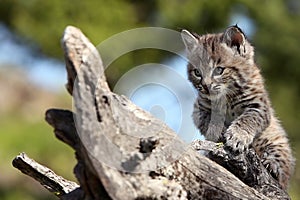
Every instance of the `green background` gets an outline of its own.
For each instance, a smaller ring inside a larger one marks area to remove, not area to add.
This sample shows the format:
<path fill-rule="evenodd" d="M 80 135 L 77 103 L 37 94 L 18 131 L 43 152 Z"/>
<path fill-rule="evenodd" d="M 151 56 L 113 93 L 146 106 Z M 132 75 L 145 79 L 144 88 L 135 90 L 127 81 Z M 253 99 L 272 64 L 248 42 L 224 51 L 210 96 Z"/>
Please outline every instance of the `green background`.
<path fill-rule="evenodd" d="M 300 156 L 300 89 L 299 85 L 300 75 L 300 1 L 296 0 L 197 0 L 151 0 L 147 1 L 137 0 L 116 0 L 112 1 L 96 0 L 83 1 L 79 0 L 46 0 L 42 1 L 34 0 L 0 0 L 0 22 L 9 28 L 19 39 L 38 54 L 62 60 L 63 53 L 60 47 L 60 41 L 64 28 L 68 25 L 73 25 L 80 28 L 91 40 L 96 45 L 112 35 L 132 28 L 152 26 L 163 27 L 177 30 L 184 28 L 203 34 L 222 30 L 230 24 L 233 16 L 244 16 L 251 20 L 253 33 L 250 39 L 256 48 L 257 62 L 261 67 L 276 112 L 289 135 L 295 157 L 299 160 Z M 3 109 L 0 110 L 0 199 L 57 199 L 32 180 L 11 167 L 12 158 L 24 150 L 31 157 L 53 169 L 54 171 L 68 179 L 75 180 L 72 171 L 75 161 L 73 151 L 67 146 L 55 139 L 52 128 L 44 122 L 44 113 L 47 108 L 56 107 L 71 109 L 71 99 L 64 90 L 57 92 L 49 92 L 27 82 L 26 77 L 26 68 L 21 69 L 3 63 L 0 72 L 0 89 L 9 95 L 1 102 Z M 112 64 L 116 66 L 108 78 L 111 85 L 132 66 L 144 63 L 159 62 L 168 55 L 159 51 L 150 50 L 129 53 Z M 293 200 L 300 199 L 300 171 L 299 162 L 297 161 L 296 169 L 292 179 L 289 192 Z"/>

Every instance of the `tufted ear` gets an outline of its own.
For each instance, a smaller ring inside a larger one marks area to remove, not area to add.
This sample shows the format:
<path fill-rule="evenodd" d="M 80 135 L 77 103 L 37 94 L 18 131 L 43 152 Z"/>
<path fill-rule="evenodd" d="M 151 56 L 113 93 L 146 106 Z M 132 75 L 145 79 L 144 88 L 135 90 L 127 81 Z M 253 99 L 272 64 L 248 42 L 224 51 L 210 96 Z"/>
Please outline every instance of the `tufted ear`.
<path fill-rule="evenodd" d="M 236 50 L 240 53 L 240 47 L 244 45 L 246 41 L 245 36 L 242 30 L 236 25 L 235 26 L 231 26 L 226 29 L 223 35 L 222 40 L 224 42 L 231 48 L 235 48 L 236 46 Z"/>
<path fill-rule="evenodd" d="M 186 48 L 190 53 L 192 51 L 197 47 L 198 43 L 198 38 L 194 35 L 188 31 L 186 30 L 182 30 L 181 32 L 181 36 Z"/>

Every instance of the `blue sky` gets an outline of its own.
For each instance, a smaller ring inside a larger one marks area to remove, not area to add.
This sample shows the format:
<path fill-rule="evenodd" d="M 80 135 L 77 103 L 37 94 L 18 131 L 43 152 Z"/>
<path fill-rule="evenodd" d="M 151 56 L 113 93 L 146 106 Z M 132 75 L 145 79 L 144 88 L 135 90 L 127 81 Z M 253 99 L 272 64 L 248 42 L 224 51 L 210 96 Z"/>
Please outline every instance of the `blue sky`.
<path fill-rule="evenodd" d="M 44 56 L 37 56 L 30 47 L 23 43 L 4 26 L 5 25 L 0 24 L 0 68 L 4 66 L 12 66 L 26 70 L 29 80 L 38 85 L 48 90 L 53 91 L 59 91 L 63 89 L 66 82 L 66 74 L 64 66 L 64 63 L 56 59 L 51 58 Z"/>

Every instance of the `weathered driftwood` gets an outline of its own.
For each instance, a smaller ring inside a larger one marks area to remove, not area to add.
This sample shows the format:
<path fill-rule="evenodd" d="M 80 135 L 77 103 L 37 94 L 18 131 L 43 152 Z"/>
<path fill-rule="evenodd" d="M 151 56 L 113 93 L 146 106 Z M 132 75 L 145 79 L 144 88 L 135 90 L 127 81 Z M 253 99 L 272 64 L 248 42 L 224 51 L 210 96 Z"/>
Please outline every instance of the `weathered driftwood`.
<path fill-rule="evenodd" d="M 97 50 L 77 28 L 69 26 L 65 31 L 62 41 L 68 75 L 67 89 L 74 98 L 75 113 L 65 110 L 51 109 L 46 112 L 46 121 L 53 127 L 56 137 L 71 146 L 75 151 L 78 162 L 74 171 L 81 187 L 78 187 L 72 183 L 73 190 L 51 189 L 62 199 L 223 199 L 289 199 L 288 195 L 283 191 L 262 166 L 253 150 L 240 155 L 235 155 L 231 153 L 222 146 L 214 143 L 197 141 L 190 146 L 181 141 L 172 130 L 163 123 L 155 118 L 132 103 L 126 98 L 111 92 L 105 79 L 102 62 Z M 32 171 L 32 167 L 29 162 L 25 165 L 19 155 L 13 162 L 15 167 L 23 171 Z M 26 173 L 47 187 L 52 184 L 48 184 L 48 174 L 42 173 L 38 177 L 33 173 Z M 211 160 L 194 150 L 194 149 L 206 151 L 216 162 Z M 234 175 L 215 162 L 220 163 L 234 173 Z"/>

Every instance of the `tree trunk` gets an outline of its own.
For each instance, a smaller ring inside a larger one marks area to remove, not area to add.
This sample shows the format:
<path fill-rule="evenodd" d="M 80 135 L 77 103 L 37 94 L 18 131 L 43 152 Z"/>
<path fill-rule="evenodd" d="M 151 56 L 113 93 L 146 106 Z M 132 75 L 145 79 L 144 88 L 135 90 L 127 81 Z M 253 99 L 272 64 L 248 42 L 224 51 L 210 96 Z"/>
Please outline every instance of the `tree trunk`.
<path fill-rule="evenodd" d="M 176 134 L 162 122 L 135 105 L 124 96 L 120 96 L 111 92 L 107 84 L 101 59 L 97 50 L 77 28 L 69 26 L 65 30 L 62 42 L 68 75 L 67 91 L 73 96 L 75 109 L 74 113 L 67 110 L 50 109 L 46 113 L 46 120 L 53 128 L 57 138 L 71 146 L 75 151 L 78 162 L 74 171 L 80 185 L 66 180 L 58 176 L 48 169 L 29 159 L 25 154 L 21 154 L 14 159 L 13 165 L 20 170 L 38 181 L 61 199 L 198 199 L 289 199 L 288 195 L 282 190 L 277 182 L 272 178 L 261 164 L 255 152 L 251 150 L 239 155 L 235 155 L 225 150 L 222 145 L 204 141 L 195 141 L 192 145 L 186 144 L 178 138 Z M 199 153 L 195 150 L 203 150 L 210 154 L 214 161 Z"/>

